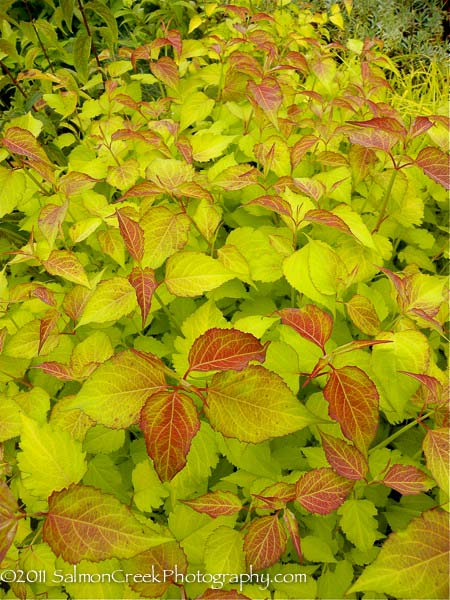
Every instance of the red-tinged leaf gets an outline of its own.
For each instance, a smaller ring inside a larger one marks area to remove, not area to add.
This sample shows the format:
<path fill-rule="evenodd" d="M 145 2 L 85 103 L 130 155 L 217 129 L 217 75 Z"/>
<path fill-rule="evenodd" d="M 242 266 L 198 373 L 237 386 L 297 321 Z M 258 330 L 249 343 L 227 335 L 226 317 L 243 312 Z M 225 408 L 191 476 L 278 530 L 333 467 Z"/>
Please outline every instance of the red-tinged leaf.
<path fill-rule="evenodd" d="M 48 163 L 49 161 L 46 154 L 30 131 L 17 127 L 10 127 L 6 132 L 2 140 L 2 143 L 9 152 L 23 156 L 35 161 L 40 162 Z"/>
<path fill-rule="evenodd" d="M 426 460 L 426 464 L 434 479 L 441 489 L 448 494 L 449 484 L 450 462 L 450 431 L 448 427 L 443 427 L 438 429 L 428 430 L 423 441 L 423 449 Z"/>
<path fill-rule="evenodd" d="M 144 252 L 144 232 L 137 222 L 130 218 L 122 211 L 116 210 L 119 225 L 119 229 L 128 251 L 133 258 L 138 262 L 142 259 Z"/>
<path fill-rule="evenodd" d="M 179 185 L 174 191 L 174 195 L 177 197 L 183 197 L 199 199 L 205 199 L 209 202 L 213 201 L 211 194 L 203 187 L 195 182 L 186 182 Z"/>
<path fill-rule="evenodd" d="M 263 345 L 256 337 L 251 334 L 234 329 L 229 329 L 211 328 L 195 340 L 189 353 L 189 371 L 233 370 L 240 371 L 247 367 L 250 361 L 255 360 L 264 363 L 267 345 Z"/>
<path fill-rule="evenodd" d="M 169 57 L 161 57 L 158 61 L 150 63 L 150 68 L 154 76 L 161 81 L 166 85 L 173 88 L 177 87 L 179 80 L 179 76 L 178 67 L 174 60 Z"/>
<path fill-rule="evenodd" d="M 68 202 L 63 203 L 65 204 L 59 206 L 53 204 L 49 204 L 43 207 L 39 215 L 38 222 L 38 227 L 46 239 L 52 244 L 55 240 L 63 222 L 68 208 Z"/>
<path fill-rule="evenodd" d="M 291 157 L 291 165 L 294 170 L 305 155 L 307 151 L 311 148 L 317 143 L 318 139 L 315 135 L 306 135 L 297 141 L 291 149 L 290 153 Z"/>
<path fill-rule="evenodd" d="M 445 398 L 442 398 L 443 392 L 443 385 L 439 380 L 432 376 L 404 371 L 398 371 L 401 373 L 408 376 L 413 378 L 420 382 L 429 392 L 427 404 L 440 404 L 446 401 Z"/>
<path fill-rule="evenodd" d="M 316 223 L 328 226 L 343 232 L 354 237 L 353 233 L 345 222 L 341 218 L 330 211 L 322 209 L 318 209 L 314 210 L 311 210 L 307 212 L 304 218 L 304 221 Z"/>
<path fill-rule="evenodd" d="M 92 188 L 99 180 L 92 177 L 84 173 L 73 171 L 60 178 L 58 187 L 60 192 L 62 192 L 67 198 L 75 194 L 83 192 Z"/>
<path fill-rule="evenodd" d="M 381 326 L 380 320 L 372 301 L 367 297 L 360 295 L 354 295 L 346 304 L 347 311 L 350 318 L 353 323 L 359 330 L 368 335 L 376 335 L 379 333 Z"/>
<path fill-rule="evenodd" d="M 54 330 L 61 315 L 60 315 L 59 311 L 49 311 L 44 318 L 40 320 L 39 344 L 38 349 L 38 354 L 39 354 L 44 344 L 52 332 Z"/>
<path fill-rule="evenodd" d="M 291 207 L 288 202 L 279 196 L 268 195 L 264 195 L 249 201 L 251 202 L 246 203 L 247 206 L 260 206 L 272 211 L 278 214 L 292 217 L 292 211 Z"/>
<path fill-rule="evenodd" d="M 252 521 L 244 537 L 244 550 L 246 557 L 247 567 L 257 571 L 269 567 L 277 562 L 285 550 L 287 538 L 286 533 L 277 515 L 258 518 Z"/>
<path fill-rule="evenodd" d="M 261 65 L 256 58 L 245 52 L 235 51 L 230 55 L 229 60 L 230 66 L 238 72 L 240 73 L 244 73 L 255 79 L 261 79 L 263 76 L 263 70 Z"/>
<path fill-rule="evenodd" d="M 385 475 L 382 482 L 387 486 L 395 490 L 403 495 L 417 495 L 428 490 L 432 486 L 432 482 L 428 476 L 421 470 L 413 466 L 408 465 L 394 464 Z"/>
<path fill-rule="evenodd" d="M 347 366 L 340 369 L 333 369 L 330 374 L 326 385 L 323 391 L 325 397 L 329 404 L 329 415 L 340 424 L 343 434 L 354 443 L 357 448 L 365 454 L 376 433 L 378 425 L 378 404 L 379 396 L 375 385 L 365 372 L 354 366 Z"/>
<path fill-rule="evenodd" d="M 74 283 L 82 285 L 89 288 L 90 286 L 89 281 L 82 265 L 77 257 L 72 251 L 64 250 L 53 250 L 50 255 L 49 258 L 42 263 L 44 267 L 49 274 L 59 276 Z"/>
<path fill-rule="evenodd" d="M 211 492 L 192 500 L 182 502 L 198 512 L 207 514 L 211 517 L 216 518 L 220 516 L 228 516 L 238 513 L 242 508 L 242 504 L 239 498 L 233 493 L 221 490 L 217 491 Z"/>
<path fill-rule="evenodd" d="M 293 178 L 294 186 L 304 194 L 310 197 L 318 203 L 325 192 L 325 186 L 319 181 L 309 178 L 303 177 L 305 178 Z"/>
<path fill-rule="evenodd" d="M 288 531 L 292 542 L 295 549 L 301 565 L 303 558 L 301 546 L 301 542 L 298 522 L 294 514 L 290 510 L 286 508 L 283 512 L 283 519 Z"/>
<path fill-rule="evenodd" d="M 124 560 L 120 563 L 127 573 L 152 573 L 155 577 L 138 579 L 130 581 L 128 585 L 136 592 L 145 598 L 163 598 L 166 592 L 170 586 L 177 583 L 176 574 L 185 574 L 187 570 L 187 562 L 186 557 L 178 542 L 174 541 L 157 546 L 129 559 Z"/>
<path fill-rule="evenodd" d="M 66 293 L 62 306 L 64 311 L 74 322 L 78 321 L 81 316 L 92 293 L 91 291 L 81 286 L 76 286 Z"/>
<path fill-rule="evenodd" d="M 0 480 L 0 564 L 1 564 L 14 540 L 18 525 L 16 514 L 19 510 L 17 501 L 6 483 Z"/>
<path fill-rule="evenodd" d="M 325 344 L 330 338 L 333 326 L 333 318 L 326 312 L 314 305 L 309 304 L 300 309 L 293 308 L 280 310 L 277 314 L 281 317 L 282 323 L 291 327 L 304 338 L 309 340 L 321 348 L 325 355 Z"/>
<path fill-rule="evenodd" d="M 268 508 L 276 510 L 284 508 L 287 503 L 295 500 L 296 494 L 295 485 L 283 482 L 278 482 L 265 488 L 258 494 L 252 494 L 258 501 L 253 504 L 259 508 Z"/>
<path fill-rule="evenodd" d="M 322 440 L 322 444 L 327 460 L 334 471 L 339 475 L 347 479 L 354 480 L 364 479 L 368 471 L 368 464 L 366 459 L 362 453 L 354 446 L 349 444 L 343 440 L 320 432 Z"/>
<path fill-rule="evenodd" d="M 400 296 L 404 295 L 404 284 L 403 279 L 388 269 L 383 267 L 377 267 L 381 271 L 386 274 L 393 284 L 396 290 L 399 295 Z"/>
<path fill-rule="evenodd" d="M 323 165 L 328 166 L 334 167 L 343 166 L 348 166 L 348 160 L 341 154 L 336 152 L 328 151 L 323 151 L 314 158 Z"/>
<path fill-rule="evenodd" d="M 357 183 L 364 181 L 364 180 L 377 160 L 376 153 L 370 148 L 366 148 L 362 146 L 354 145 L 349 149 L 349 160 L 352 171 L 353 178 Z"/>
<path fill-rule="evenodd" d="M 55 169 L 53 165 L 47 162 L 40 161 L 34 160 L 29 160 L 25 159 L 24 164 L 33 169 L 44 179 L 49 182 L 53 185 L 56 181 L 55 174 Z"/>
<path fill-rule="evenodd" d="M 39 299 L 46 304 L 50 306 L 55 307 L 56 305 L 56 301 L 55 296 L 53 292 L 47 288 L 43 286 L 39 286 L 32 291 L 31 295 Z"/>
<path fill-rule="evenodd" d="M 323 515 L 328 514 L 339 507 L 343 503 L 353 487 L 354 481 L 342 477 L 335 473 L 332 469 L 324 468 L 319 468 L 306 473 L 297 481 L 297 501 L 309 512 Z"/>
<path fill-rule="evenodd" d="M 426 117 L 422 116 L 417 116 L 414 120 L 410 128 L 409 134 L 411 139 L 413 139 L 419 135 L 421 135 L 433 126 L 433 122 Z"/>
<path fill-rule="evenodd" d="M 250 600 L 250 598 L 240 593 L 235 590 L 226 590 L 220 589 L 220 590 L 209 588 L 196 598 L 196 600 Z"/>
<path fill-rule="evenodd" d="M 366 129 L 362 129 L 349 132 L 348 135 L 350 142 L 368 148 L 373 148 L 381 150 L 388 153 L 395 144 L 399 141 L 400 137 L 398 134 L 393 133 L 382 130 Z"/>
<path fill-rule="evenodd" d="M 289 51 L 285 57 L 288 62 L 297 70 L 305 74 L 309 72 L 309 69 L 307 61 L 304 55 L 297 51 Z"/>
<path fill-rule="evenodd" d="M 374 129 L 383 131 L 402 137 L 406 136 L 406 130 L 404 126 L 396 119 L 388 117 L 376 117 L 366 121 L 349 121 L 350 124 L 362 127 Z"/>
<path fill-rule="evenodd" d="M 255 168 L 248 164 L 238 164 L 227 168 L 223 171 L 215 178 L 213 184 L 229 191 L 234 191 L 242 189 L 257 182 L 258 175 L 261 173 Z"/>
<path fill-rule="evenodd" d="M 71 370 L 67 365 L 54 361 L 48 361 L 35 366 L 34 368 L 42 370 L 45 374 L 50 375 L 60 380 L 65 381 L 72 381 L 74 378 L 72 374 Z"/>
<path fill-rule="evenodd" d="M 153 294 L 158 285 L 153 269 L 147 268 L 143 269 L 136 266 L 128 276 L 128 280 L 135 290 L 137 301 L 141 310 L 142 322 L 142 326 L 144 329 L 145 324 L 151 305 Z"/>
<path fill-rule="evenodd" d="M 89 486 L 71 484 L 69 488 L 53 493 L 49 499 L 49 507 L 43 529 L 43 538 L 55 554 L 71 564 L 75 564 L 83 560 L 97 562 L 111 558 L 130 558 L 151 548 L 172 540 L 155 532 L 134 517 L 129 507 L 119 501 L 116 497 Z"/>
<path fill-rule="evenodd" d="M 272 77 L 265 77 L 260 84 L 258 84 L 250 80 L 247 84 L 247 89 L 258 106 L 268 115 L 271 120 L 274 120 L 283 100 L 283 95 L 280 87 L 276 79 Z"/>
<path fill-rule="evenodd" d="M 415 161 L 415 162 L 423 171 L 426 175 L 444 187 L 445 189 L 450 190 L 450 158 L 448 154 L 436 147 L 426 147 L 421 150 Z"/>
<path fill-rule="evenodd" d="M 189 139 L 185 136 L 181 136 L 176 143 L 176 146 L 184 159 L 188 164 L 193 164 L 193 152 L 191 144 Z"/>
<path fill-rule="evenodd" d="M 140 426 L 143 432 L 149 456 L 153 459 L 154 467 L 162 481 L 169 481 L 185 466 L 187 456 L 193 438 L 199 429 L 200 424 L 196 408 L 190 397 L 178 391 L 160 391 L 148 398 L 141 411 L 140 418 Z"/>
<path fill-rule="evenodd" d="M 147 181 L 138 184 L 129 189 L 126 193 L 121 196 L 116 202 L 120 202 L 129 198 L 142 197 L 157 195 L 163 193 L 163 189 L 159 185 L 153 182 Z"/>

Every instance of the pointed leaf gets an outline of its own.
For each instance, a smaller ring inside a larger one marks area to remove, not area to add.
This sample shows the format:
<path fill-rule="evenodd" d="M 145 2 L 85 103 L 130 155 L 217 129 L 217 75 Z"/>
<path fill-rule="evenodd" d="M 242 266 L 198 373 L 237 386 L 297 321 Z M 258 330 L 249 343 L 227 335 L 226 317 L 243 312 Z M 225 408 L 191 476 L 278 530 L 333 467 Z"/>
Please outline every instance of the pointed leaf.
<path fill-rule="evenodd" d="M 416 164 L 423 170 L 425 174 L 436 182 L 442 185 L 445 189 L 450 190 L 450 161 L 448 154 L 436 147 L 427 147 L 422 149 L 416 159 Z"/>
<path fill-rule="evenodd" d="M 303 563 L 303 558 L 301 546 L 301 541 L 299 531 L 299 525 L 297 520 L 294 515 L 290 510 L 286 508 L 283 512 L 283 519 L 288 531 L 292 542 L 295 549 L 301 565 L 302 561 Z"/>
<path fill-rule="evenodd" d="M 136 261 L 140 261 L 143 257 L 144 253 L 144 233 L 139 223 L 130 218 L 123 212 L 117 210 L 116 213 L 118 219 L 120 232 L 129 253 Z"/>
<path fill-rule="evenodd" d="M 227 270 L 219 261 L 199 252 L 186 251 L 177 254 L 169 258 L 166 265 L 166 277 L 165 282 L 169 291 L 176 296 L 185 297 L 195 297 L 212 290 L 218 287 L 224 283 L 234 278 L 234 274 Z"/>
<path fill-rule="evenodd" d="M 82 265 L 77 257 L 73 252 L 65 250 L 53 250 L 47 260 L 43 261 L 43 265 L 47 272 L 52 275 L 56 275 L 74 283 L 82 285 L 89 288 L 90 286 L 89 281 Z"/>
<path fill-rule="evenodd" d="M 48 361 L 50 362 L 45 362 L 38 365 L 37 364 L 35 368 L 42 370 L 46 374 L 55 377 L 60 380 L 65 381 L 70 381 L 74 379 L 70 369 L 67 365 L 54 361 Z"/>
<path fill-rule="evenodd" d="M 441 382 L 437 379 L 429 375 L 409 372 L 405 371 L 398 371 L 401 373 L 419 381 L 428 391 L 426 402 L 428 404 L 440 404 L 445 402 L 445 399 L 442 398 L 443 392 L 443 386 Z"/>
<path fill-rule="evenodd" d="M 424 472 L 417 468 L 411 465 L 393 464 L 383 479 L 383 483 L 387 486 L 397 491 L 403 495 L 416 495 L 426 491 L 433 485 L 431 480 Z"/>
<path fill-rule="evenodd" d="M 174 60 L 169 57 L 161 57 L 158 61 L 150 63 L 150 68 L 154 76 L 161 81 L 166 85 L 173 88 L 176 88 L 179 82 L 179 76 L 178 67 Z"/>
<path fill-rule="evenodd" d="M 371 501 L 364 499 L 354 499 L 353 498 L 345 501 L 338 510 L 338 514 L 341 515 L 340 526 L 346 536 L 357 548 L 363 552 L 367 552 L 373 547 L 376 540 L 383 536 L 377 531 L 378 521 L 375 517 L 377 516 L 377 508 Z"/>
<path fill-rule="evenodd" d="M 299 140 L 293 146 L 290 151 L 291 157 L 291 163 L 293 170 L 300 163 L 303 157 L 310 148 L 315 145 L 318 140 L 317 136 L 311 135 L 305 135 Z"/>
<path fill-rule="evenodd" d="M 368 335 L 377 335 L 381 327 L 380 321 L 373 304 L 369 298 L 361 295 L 354 295 L 346 304 L 348 314 L 354 325 L 364 333 Z"/>
<path fill-rule="evenodd" d="M 38 225 L 39 229 L 52 247 L 60 230 L 68 209 L 68 203 L 66 202 L 62 205 L 48 204 L 41 209 L 38 220 Z"/>
<path fill-rule="evenodd" d="M 329 404 L 329 415 L 339 423 L 345 436 L 354 442 L 355 446 L 362 452 L 366 452 L 375 435 L 378 424 L 378 404 L 379 396 L 374 383 L 360 368 L 353 366 L 349 366 L 339 369 L 332 369 L 323 393 Z"/>
<path fill-rule="evenodd" d="M 332 469 L 324 468 L 320 468 L 305 473 L 297 482 L 297 501 L 309 512 L 323 515 L 328 514 L 339 507 L 344 501 L 353 488 L 354 482 L 340 476 L 335 473 Z"/>
<path fill-rule="evenodd" d="M 239 190 L 256 183 L 259 172 L 257 169 L 248 164 L 237 164 L 229 167 L 225 169 L 214 179 L 213 184 L 228 191 L 234 191 Z"/>
<path fill-rule="evenodd" d="M 250 366 L 240 372 L 228 371 L 216 374 L 213 378 L 207 392 L 207 403 L 205 407 L 206 414 L 213 428 L 220 432 L 227 437 L 237 438 L 242 441 L 256 443 L 275 437 L 286 435 L 313 423 L 316 419 L 297 399 L 281 378 L 276 374 L 267 370 L 261 366 Z"/>
<path fill-rule="evenodd" d="M 92 177 L 85 173 L 73 171 L 63 176 L 59 179 L 58 186 L 59 191 L 63 193 L 67 197 L 86 191 L 92 188 L 99 180 Z"/>
<path fill-rule="evenodd" d="M 123 504 L 115 497 L 92 487 L 79 485 L 72 485 L 67 489 L 52 494 L 49 500 L 49 508 L 43 530 L 43 538 L 55 554 L 71 564 L 75 564 L 83 560 L 96 562 L 111 558 L 129 558 L 171 539 L 152 530 L 134 517 L 128 506 Z"/>
<path fill-rule="evenodd" d="M 178 391 L 160 391 L 150 396 L 142 408 L 140 415 L 140 426 L 143 432 L 146 443 L 147 451 L 161 480 L 166 481 L 170 480 L 185 466 L 188 452 L 193 438 L 199 429 L 200 423 L 195 405 L 190 397 Z"/>
<path fill-rule="evenodd" d="M 261 206 L 267 209 L 277 213 L 281 215 L 292 216 L 292 211 L 289 203 L 279 196 L 268 195 L 264 195 L 250 201 L 245 205 L 250 206 L 254 205 L 257 206 Z"/>
<path fill-rule="evenodd" d="M 238 513 L 242 508 L 242 503 L 236 495 L 230 492 L 218 490 L 218 491 L 211 492 L 191 500 L 186 500 L 182 502 L 200 513 L 204 513 L 214 518 L 221 516 L 228 516 Z"/>
<path fill-rule="evenodd" d="M 146 399 L 152 394 L 165 387 L 164 371 L 161 361 L 152 355 L 141 352 L 125 350 L 99 366 L 78 393 L 76 407 L 82 410 L 97 422 L 114 429 L 125 429 L 136 422 Z"/>
<path fill-rule="evenodd" d="M 39 286 L 32 291 L 31 294 L 33 296 L 40 299 L 41 301 L 50 306 L 55 307 L 56 305 L 56 300 L 53 292 L 47 288 L 43 286 Z"/>
<path fill-rule="evenodd" d="M 260 84 L 255 83 L 253 80 L 248 81 L 247 88 L 256 103 L 268 116 L 271 121 L 275 121 L 278 110 L 283 102 L 283 95 L 280 86 L 275 78 L 265 76 Z"/>
<path fill-rule="evenodd" d="M 135 310 L 136 306 L 136 295 L 133 287 L 125 277 L 113 277 L 112 278 L 101 282 L 89 298 L 86 304 L 80 320 L 77 327 L 93 322 L 100 323 L 111 321 L 116 321 Z"/>
<path fill-rule="evenodd" d="M 320 347 L 325 355 L 325 344 L 330 338 L 333 326 L 333 318 L 326 312 L 314 305 L 309 304 L 300 309 L 293 308 L 280 310 L 277 314 L 281 317 L 282 323 L 289 326 L 302 336 Z"/>
<path fill-rule="evenodd" d="M 181 250 L 184 247 L 188 240 L 190 225 L 189 218 L 184 214 L 176 214 L 165 207 L 159 206 L 157 207 L 151 207 L 143 216 L 140 221 L 140 225 L 144 232 L 144 254 L 142 262 L 142 267 L 150 267 L 155 269 L 161 266 L 167 258 L 173 255 L 177 250 Z"/>
<path fill-rule="evenodd" d="M 8 486 L 5 482 L 0 481 L 0 564 L 1 564 L 14 540 L 18 525 L 18 521 L 16 515 L 19 509 L 16 499 Z"/>
<path fill-rule="evenodd" d="M 428 430 L 423 441 L 423 449 L 426 460 L 426 464 L 433 477 L 441 489 L 447 494 L 449 490 L 450 454 L 450 444 L 449 446 L 450 431 L 447 427 L 433 430 Z"/>
<path fill-rule="evenodd" d="M 449 593 L 447 576 L 448 570 L 449 551 L 448 540 L 449 533 L 448 522 L 448 514 L 439 509 L 427 511 L 412 520 L 404 530 L 390 534 L 374 562 L 365 569 L 363 573 L 347 593 L 351 594 L 360 591 L 378 592 L 387 594 L 394 597 L 409 599 L 425 598 L 434 599 L 447 598 Z"/>
<path fill-rule="evenodd" d="M 304 221 L 316 223 L 328 226 L 343 232 L 349 235 L 353 236 L 352 232 L 348 226 L 341 218 L 330 211 L 322 209 L 315 209 L 307 212 L 304 218 Z"/>
<path fill-rule="evenodd" d="M 363 454 L 355 447 L 340 439 L 320 432 L 323 448 L 327 459 L 330 465 L 336 473 L 348 479 L 355 480 L 359 480 L 364 478 L 368 471 L 368 466 L 367 461 Z"/>
<path fill-rule="evenodd" d="M 263 508 L 268 508 L 276 510 L 285 508 L 287 503 L 295 500 L 296 494 L 296 490 L 295 485 L 282 482 L 278 482 L 265 488 L 258 494 L 252 494 L 252 496 L 258 500 L 252 502 L 254 507 Z"/>
<path fill-rule="evenodd" d="M 3 145 L 12 153 L 24 156 L 39 163 L 40 162 L 48 163 L 49 161 L 46 154 L 30 131 L 17 127 L 10 127 L 6 132 L 2 140 Z"/>
<path fill-rule="evenodd" d="M 137 301 L 141 310 L 142 322 L 143 329 L 151 306 L 152 296 L 158 285 L 153 269 L 148 268 L 142 269 L 136 266 L 128 276 L 128 280 L 134 289 L 135 291 Z"/>
<path fill-rule="evenodd" d="M 256 337 L 249 333 L 245 333 L 235 329 L 228 329 L 212 328 L 195 340 L 189 353 L 189 371 L 231 370 L 240 371 L 247 367 L 250 361 L 255 360 L 264 363 L 267 346 L 262 344 Z"/>
<path fill-rule="evenodd" d="M 287 541 L 285 531 L 277 515 L 258 518 L 252 521 L 244 537 L 244 550 L 246 557 L 247 567 L 256 570 L 264 569 L 274 564 L 278 561 L 285 550 Z"/>

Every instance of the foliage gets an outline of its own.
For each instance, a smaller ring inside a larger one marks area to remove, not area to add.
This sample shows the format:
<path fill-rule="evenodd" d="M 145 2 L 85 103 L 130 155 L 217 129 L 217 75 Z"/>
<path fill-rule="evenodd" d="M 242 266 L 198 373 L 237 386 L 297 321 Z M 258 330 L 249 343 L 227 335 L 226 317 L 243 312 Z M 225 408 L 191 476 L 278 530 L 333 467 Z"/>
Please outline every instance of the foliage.
<path fill-rule="evenodd" d="M 448 173 L 448 118 L 438 113 L 405 118 L 391 105 L 386 73 L 393 65 L 374 42 L 326 43 L 320 16 L 286 4 L 268 14 L 240 6 L 207 3 L 184 37 L 171 26 L 146 44 L 90 55 L 88 46 L 78 41 L 73 62 L 54 71 L 19 62 L 15 103 L 3 122 L 0 159 L 3 270 L 0 275 L 0 409 L 0 554 L 3 572 L 46 572 L 47 579 L 11 582 L 3 597 L 139 598 L 291 598 L 362 597 L 443 598 L 448 596 L 445 553 L 448 530 L 448 417 L 446 376 L 446 240 Z M 180 573 L 285 573 L 285 581 L 273 578 L 266 593 L 256 581 L 226 580 L 219 595 L 210 580 L 182 582 L 174 576 L 175 566 Z M 136 578 L 116 583 L 100 579 L 102 572 L 153 573 L 172 572 L 166 580 Z M 73 566 L 96 577 L 92 584 L 73 579 Z M 307 582 L 291 583 L 294 573 L 305 573 Z"/>

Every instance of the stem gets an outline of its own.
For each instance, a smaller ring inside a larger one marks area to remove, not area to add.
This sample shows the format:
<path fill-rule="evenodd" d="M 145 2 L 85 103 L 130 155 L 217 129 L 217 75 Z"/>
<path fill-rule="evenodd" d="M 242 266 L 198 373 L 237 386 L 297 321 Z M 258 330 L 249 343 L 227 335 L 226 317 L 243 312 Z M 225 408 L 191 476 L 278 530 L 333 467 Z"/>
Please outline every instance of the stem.
<path fill-rule="evenodd" d="M 25 6 L 30 19 L 31 24 L 36 35 L 38 42 L 45 57 L 48 63 L 50 69 L 53 74 L 56 74 L 52 63 L 48 55 L 44 45 L 41 39 L 38 31 L 36 27 L 34 18 L 29 7 L 28 1 L 24 0 Z"/>
<path fill-rule="evenodd" d="M 83 5 L 81 0 L 78 0 L 78 6 L 81 13 L 84 26 L 86 30 L 87 34 L 91 39 L 91 45 L 95 58 L 98 67 L 103 77 L 102 69 L 97 50 L 94 41 L 89 25 Z"/>
<path fill-rule="evenodd" d="M 179 325 L 165 305 L 156 291 L 153 292 L 153 297 L 156 299 L 159 304 L 161 309 L 167 317 L 172 324 L 173 324 L 175 329 L 180 336 L 184 337 L 184 335 Z"/>
<path fill-rule="evenodd" d="M 372 234 L 377 233 L 381 225 L 385 218 L 385 214 L 387 206 L 393 187 L 397 174 L 398 170 L 393 170 L 392 174 L 387 187 L 381 208 L 379 217 L 374 229 L 373 228 Z"/>
<path fill-rule="evenodd" d="M 20 93 L 23 96 L 25 100 L 29 100 L 25 92 L 20 84 L 19 84 L 17 80 L 12 74 L 8 68 L 2 60 L 0 60 L 0 65 L 6 74 Z M 34 111 L 34 107 L 32 107 L 33 109 Z"/>
<path fill-rule="evenodd" d="M 373 453 L 374 451 L 382 448 L 387 446 L 393 441 L 402 435 L 407 431 L 431 416 L 433 413 L 433 411 L 429 411 L 428 413 L 419 418 L 415 419 L 400 429 L 395 432 L 390 436 L 382 441 L 378 444 L 369 450 L 369 454 Z"/>

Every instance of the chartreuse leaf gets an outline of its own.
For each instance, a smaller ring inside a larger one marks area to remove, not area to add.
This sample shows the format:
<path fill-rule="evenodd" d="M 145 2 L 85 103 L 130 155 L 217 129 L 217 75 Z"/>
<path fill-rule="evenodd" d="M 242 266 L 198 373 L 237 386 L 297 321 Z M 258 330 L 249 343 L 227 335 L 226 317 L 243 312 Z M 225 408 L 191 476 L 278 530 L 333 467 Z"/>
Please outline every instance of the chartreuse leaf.
<path fill-rule="evenodd" d="M 234 278 L 234 274 L 228 271 L 219 261 L 199 252 L 187 251 L 185 252 L 176 254 L 167 261 L 166 270 L 165 282 L 169 291 L 176 296 L 185 297 L 195 297 L 212 290 L 218 287 L 224 283 Z"/>
<path fill-rule="evenodd" d="M 0 218 L 14 210 L 22 198 L 26 187 L 25 174 L 20 170 L 12 170 L 0 167 Z"/>
<path fill-rule="evenodd" d="M 448 571 L 448 515 L 440 509 L 426 511 L 418 517 L 413 519 L 404 530 L 391 534 L 384 544 L 379 554 L 373 563 L 367 567 L 354 585 L 350 588 L 349 592 L 364 591 L 383 592 L 392 596 L 411 599 L 416 598 L 448 598 L 448 579 L 446 575 Z"/>
<path fill-rule="evenodd" d="M 162 206 L 157 207 L 151 207 L 142 217 L 139 224 L 144 233 L 144 243 L 142 263 L 142 267 L 149 267 L 155 269 L 161 266 L 167 258 L 171 256 L 184 247 L 188 240 L 188 236 L 190 227 L 190 219 L 184 214 L 175 213 L 167 208 Z"/>
<path fill-rule="evenodd" d="M 35 495 L 46 497 L 53 492 L 67 487 L 73 483 L 77 483 L 83 476 L 86 470 L 85 454 L 82 450 L 81 443 L 71 438 L 69 434 L 63 431 L 55 430 L 49 425 L 39 424 L 27 417 L 22 417 L 23 421 L 20 444 L 22 451 L 18 456 L 18 461 L 21 471 L 22 481 L 25 488 Z"/>
<path fill-rule="evenodd" d="M 205 513 L 214 518 L 223 515 L 231 515 L 239 512 L 242 508 L 242 504 L 237 496 L 230 492 L 218 490 L 204 495 L 189 501 L 184 501 L 184 503 L 200 513 Z"/>
<path fill-rule="evenodd" d="M 128 427 L 136 421 L 147 397 L 165 386 L 165 382 L 161 361 L 154 356 L 141 352 L 127 350 L 116 355 L 98 367 L 81 389 L 76 398 L 76 407 L 82 410 L 95 421 L 111 428 L 120 429 Z"/>
<path fill-rule="evenodd" d="M 133 499 L 137 507 L 143 512 L 149 512 L 153 508 L 157 508 L 163 503 L 163 499 L 170 494 L 165 487 L 160 481 L 158 476 L 150 460 L 145 460 L 137 464 L 132 473 L 132 480 L 134 491 Z"/>
<path fill-rule="evenodd" d="M 202 92 L 196 92 L 190 95 L 182 102 L 180 110 L 180 131 L 181 131 L 187 128 L 195 122 L 205 120 L 211 113 L 214 106 L 214 100 L 208 97 Z"/>
<path fill-rule="evenodd" d="M 297 399 L 279 376 L 259 366 L 250 366 L 240 372 L 228 371 L 216 374 L 213 378 L 207 392 L 207 402 L 205 410 L 212 427 L 227 437 L 237 438 L 242 441 L 255 443 L 294 432 L 318 421 Z"/>
<path fill-rule="evenodd" d="M 244 538 L 241 532 L 226 526 L 222 526 L 217 529 L 208 537 L 205 547 L 205 568 L 208 573 L 241 573 L 245 572 Z"/>
<path fill-rule="evenodd" d="M 77 485 L 73 485 L 62 491 L 53 493 L 49 500 L 49 510 L 44 524 L 43 537 L 55 554 L 73 565 L 84 559 L 96 562 L 110 558 L 129 558 L 150 548 L 171 541 L 170 537 L 159 533 L 140 523 L 133 515 L 128 507 L 112 496 L 92 487 Z"/>
<path fill-rule="evenodd" d="M 52 275 L 56 275 L 74 283 L 89 287 L 90 287 L 89 281 L 83 267 L 75 253 L 67 250 L 53 250 L 47 260 L 43 261 L 43 265 L 48 273 Z"/>
<path fill-rule="evenodd" d="M 436 482 L 443 491 L 448 493 L 449 489 L 449 473 L 450 469 L 449 450 L 449 436 L 450 432 L 448 428 L 444 427 L 438 429 L 428 430 L 423 441 L 423 449 L 427 466 Z"/>
<path fill-rule="evenodd" d="M 251 278 L 256 281 L 271 282 L 275 281 L 282 276 L 282 262 L 283 258 L 273 247 L 270 243 L 269 236 L 263 231 L 249 227 L 240 227 L 231 232 L 227 239 L 227 247 L 235 247 L 245 259 L 249 265 Z"/>
<path fill-rule="evenodd" d="M 117 583 L 105 577 L 101 578 L 101 573 L 111 573 L 119 571 L 121 567 L 121 562 L 117 559 L 111 559 L 102 561 L 98 563 L 86 560 L 81 561 L 77 566 L 78 571 L 86 574 L 85 579 L 73 577 L 74 566 L 65 561 L 59 557 L 53 567 L 46 572 L 52 572 L 57 571 L 57 579 L 61 576 L 60 582 L 64 581 L 64 589 L 73 597 L 82 600 L 87 600 L 92 597 L 99 598 L 107 598 L 118 600 L 126 594 L 124 583 Z M 116 579 L 120 580 L 120 573 Z M 52 553 L 54 560 L 56 556 Z M 47 544 L 43 545 L 48 548 Z"/>
<path fill-rule="evenodd" d="M 350 541 L 361 551 L 366 552 L 373 547 L 374 542 L 382 536 L 377 530 L 378 523 L 375 517 L 377 514 L 377 508 L 371 501 L 363 499 L 361 500 L 347 499 L 339 508 L 337 513 L 341 515 L 340 526 Z"/>
<path fill-rule="evenodd" d="M 19 407 L 13 399 L 2 395 L 0 398 L 0 413 L 2 416 L 0 423 L 0 442 L 13 438 L 19 435 L 22 428 L 22 424 Z"/>
<path fill-rule="evenodd" d="M 115 321 L 128 314 L 137 308 L 135 290 L 126 278 L 122 277 L 114 277 L 100 283 L 88 300 L 78 324 L 80 326 L 94 322 L 101 323 L 109 321 Z"/>

